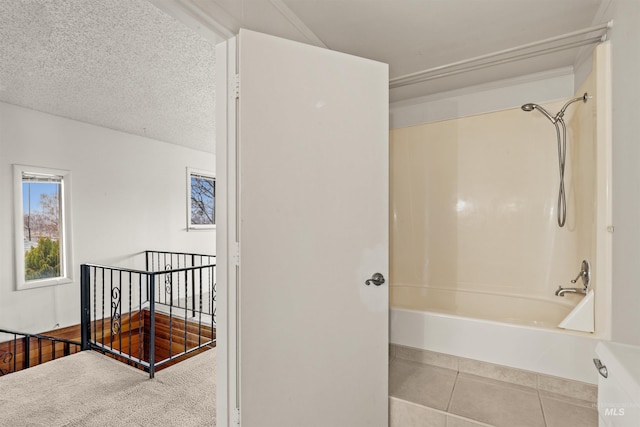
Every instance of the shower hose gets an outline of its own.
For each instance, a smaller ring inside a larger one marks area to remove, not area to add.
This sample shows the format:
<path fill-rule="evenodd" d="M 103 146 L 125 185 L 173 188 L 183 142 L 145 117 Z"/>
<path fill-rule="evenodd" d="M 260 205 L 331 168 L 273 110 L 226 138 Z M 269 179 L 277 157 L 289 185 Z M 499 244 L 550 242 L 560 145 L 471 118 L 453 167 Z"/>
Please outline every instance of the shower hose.
<path fill-rule="evenodd" d="M 557 135 L 559 170 L 560 179 L 558 196 L 557 215 L 557 220 L 559 227 L 564 227 L 566 220 L 566 200 L 564 182 L 565 165 L 566 155 L 566 127 L 562 118 L 560 118 L 553 124 L 555 124 Z M 562 127 L 562 134 L 558 125 L 558 121 Z"/>

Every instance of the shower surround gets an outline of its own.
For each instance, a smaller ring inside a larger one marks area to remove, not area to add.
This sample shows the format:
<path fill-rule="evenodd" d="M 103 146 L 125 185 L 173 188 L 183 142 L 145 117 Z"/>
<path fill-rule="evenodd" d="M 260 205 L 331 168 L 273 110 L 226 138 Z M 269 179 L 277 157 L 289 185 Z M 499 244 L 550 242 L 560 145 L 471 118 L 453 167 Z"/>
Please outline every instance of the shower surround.
<path fill-rule="evenodd" d="M 391 342 L 589 382 L 597 380 L 589 365 L 592 351 L 599 339 L 608 339 L 610 334 L 611 244 L 610 158 L 611 154 L 608 44 L 596 48 L 592 72 L 576 93 L 590 93 L 589 102 L 575 104 L 566 110 L 567 142 L 565 181 L 567 214 L 565 227 L 559 228 L 556 216 L 559 176 L 556 132 L 543 114 L 528 114 L 519 108 L 391 130 Z M 596 295 L 595 334 L 559 330 L 557 325 L 584 296 L 578 295 L 555 296 L 558 286 L 568 287 L 578 274 L 583 258 L 592 265 L 592 285 Z M 568 99 L 540 104 L 550 111 L 559 111 Z M 490 343 L 503 340 L 501 345 Z"/>

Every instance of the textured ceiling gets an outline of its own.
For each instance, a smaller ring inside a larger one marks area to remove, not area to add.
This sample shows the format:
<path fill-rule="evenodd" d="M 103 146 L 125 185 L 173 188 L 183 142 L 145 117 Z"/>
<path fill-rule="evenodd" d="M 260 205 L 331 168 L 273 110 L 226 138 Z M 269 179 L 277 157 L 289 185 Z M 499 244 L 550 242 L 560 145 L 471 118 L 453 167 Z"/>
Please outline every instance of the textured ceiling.
<path fill-rule="evenodd" d="M 0 101 L 204 151 L 213 152 L 215 147 L 214 109 L 215 105 L 215 46 L 145 0 L 0 0 Z"/>
<path fill-rule="evenodd" d="M 214 152 L 215 64 L 214 40 L 222 40 L 242 27 L 390 63 L 391 76 L 406 74 L 570 32 L 596 23 L 611 0 L 352 0 L 329 1 L 307 0 L 0 0 L 0 100 L 66 117 L 205 151 Z M 576 64 L 580 51 L 575 49 L 390 90 L 390 100 L 395 101 Z"/>

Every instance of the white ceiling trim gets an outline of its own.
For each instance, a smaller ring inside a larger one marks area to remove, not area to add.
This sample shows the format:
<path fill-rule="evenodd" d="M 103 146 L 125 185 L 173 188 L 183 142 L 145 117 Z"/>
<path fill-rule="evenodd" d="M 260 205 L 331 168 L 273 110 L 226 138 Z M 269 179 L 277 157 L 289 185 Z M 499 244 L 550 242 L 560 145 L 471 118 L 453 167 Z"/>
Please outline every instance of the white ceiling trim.
<path fill-rule="evenodd" d="M 607 32 L 612 25 L 611 20 L 610 22 L 586 28 L 561 35 L 499 51 L 452 63 L 416 72 L 390 79 L 390 89 L 396 88 L 476 70 L 517 61 L 547 54 L 594 44 L 605 41 Z M 579 36 L 585 36 L 592 33 L 598 33 L 589 37 L 576 40 Z"/>
<path fill-rule="evenodd" d="M 591 23 L 592 27 L 605 20 L 610 6 L 613 0 L 604 0 L 600 5 Z M 574 65 L 577 69 L 580 63 L 581 65 L 586 61 L 590 60 L 593 50 L 593 46 L 584 46 L 579 49 L 576 54 Z M 613 20 L 608 21 L 609 29 L 614 26 Z M 604 37 L 602 42 L 607 41 Z M 605 37 L 609 37 L 606 33 Z"/>
<path fill-rule="evenodd" d="M 478 93 L 498 90 L 506 87 L 521 86 L 542 81 L 549 81 L 555 79 L 569 77 L 573 77 L 574 69 L 572 66 L 568 66 L 555 69 L 524 75 L 480 84 L 418 97 L 398 101 L 390 102 L 390 107 L 404 107 L 428 103 L 456 97 L 462 97 Z M 555 99 L 544 99 L 546 101 Z"/>
<path fill-rule="evenodd" d="M 270 2 L 282 15 L 294 27 L 313 45 L 324 48 L 329 48 L 326 44 L 302 22 L 298 16 L 285 4 L 283 0 L 270 0 Z"/>
<path fill-rule="evenodd" d="M 571 67 L 565 67 L 552 74 L 547 72 L 532 74 L 526 79 L 521 78 L 501 80 L 490 84 L 483 84 L 427 96 L 417 99 L 400 101 L 390 104 L 390 127 L 394 129 L 489 113 L 513 109 L 519 109 L 525 101 L 547 102 L 566 99 L 574 96 L 574 77 Z"/>
<path fill-rule="evenodd" d="M 238 31 L 241 26 L 239 22 L 216 4 L 212 4 L 211 7 L 215 8 L 216 16 L 220 18 L 220 22 L 214 19 L 197 5 L 190 0 L 175 0 L 171 1 L 161 0 L 148 0 L 149 2 L 169 15 L 175 18 L 205 38 L 217 44 L 234 36 Z"/>

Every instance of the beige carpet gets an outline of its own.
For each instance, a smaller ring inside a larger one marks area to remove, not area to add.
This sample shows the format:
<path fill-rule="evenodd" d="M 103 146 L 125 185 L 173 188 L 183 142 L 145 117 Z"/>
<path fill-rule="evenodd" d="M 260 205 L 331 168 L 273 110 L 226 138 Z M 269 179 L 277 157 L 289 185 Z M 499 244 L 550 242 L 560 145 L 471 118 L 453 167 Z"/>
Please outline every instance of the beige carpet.
<path fill-rule="evenodd" d="M 23 371 L 0 377 L 0 426 L 14 427 L 25 426 L 157 426 L 162 427 L 215 426 L 215 400 L 216 396 L 215 379 L 215 348 L 158 372 L 152 381 L 144 372 L 94 352 L 82 352 Z"/>

